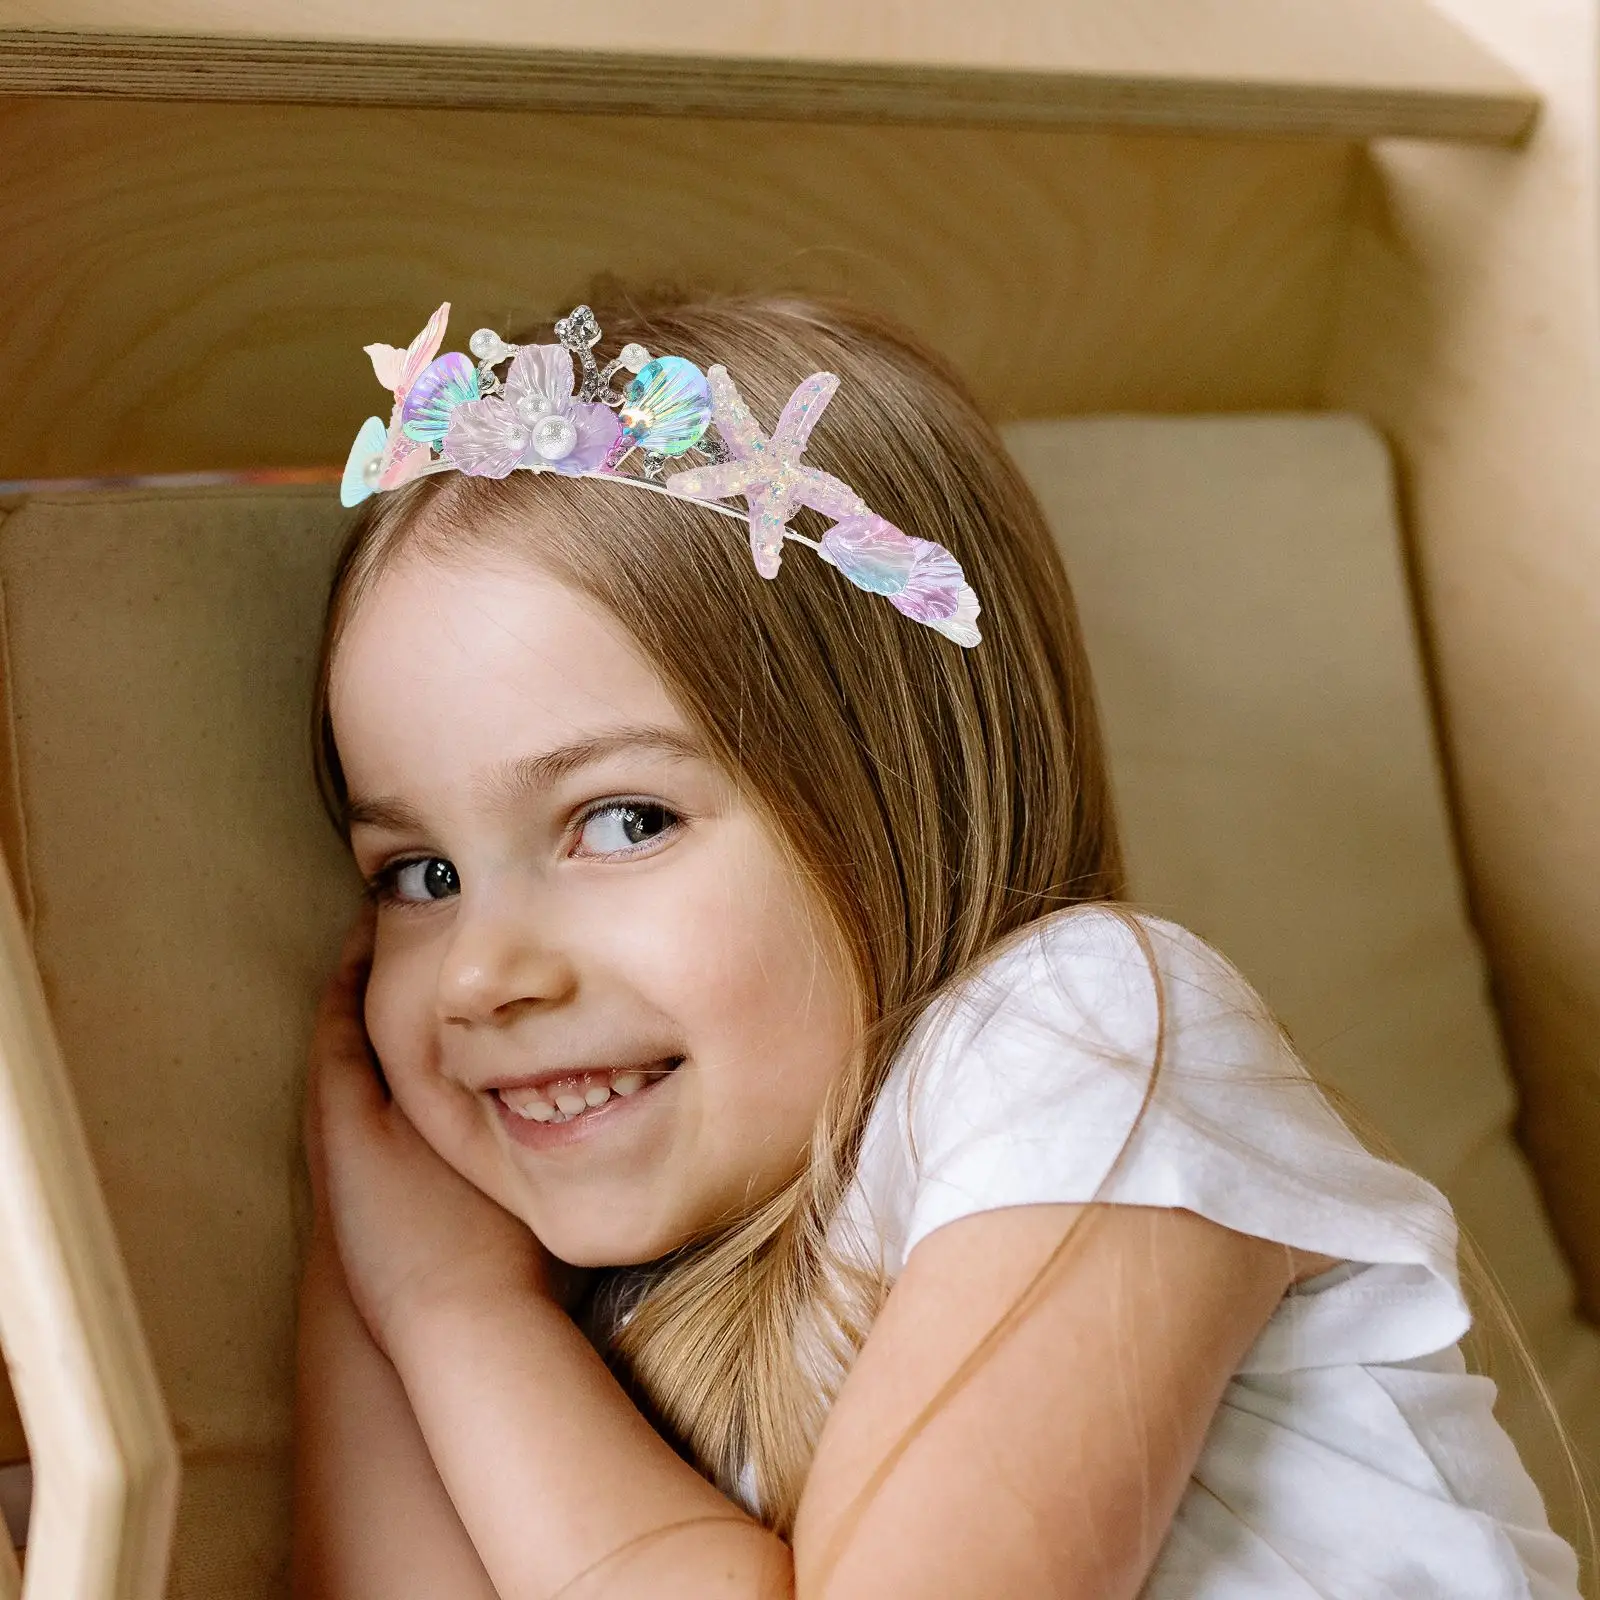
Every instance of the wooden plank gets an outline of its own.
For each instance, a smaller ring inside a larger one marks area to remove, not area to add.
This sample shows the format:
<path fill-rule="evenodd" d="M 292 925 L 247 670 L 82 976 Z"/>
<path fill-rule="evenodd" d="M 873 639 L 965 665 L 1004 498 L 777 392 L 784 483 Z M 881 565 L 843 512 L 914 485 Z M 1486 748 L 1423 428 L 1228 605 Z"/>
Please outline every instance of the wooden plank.
<path fill-rule="evenodd" d="M 1325 398 L 1375 417 L 1396 440 L 1407 489 L 1421 610 L 1428 634 L 1472 906 L 1492 964 L 1494 989 L 1523 1100 L 1522 1131 L 1559 1236 L 1576 1270 L 1587 1316 L 1600 1318 L 1600 929 L 1593 892 L 1600 879 L 1600 697 L 1596 693 L 1596 641 L 1600 618 L 1600 198 L 1600 17 L 1592 0 L 1554 0 L 1530 9 L 1501 0 L 1447 0 L 1452 13 L 1496 39 L 1546 94 L 1547 112 L 1531 145 L 1520 154 L 1383 145 L 1371 157 Z"/>
<path fill-rule="evenodd" d="M 22 924 L 8 884 L 0 882 L 0 1284 L 0 1332 L 26 1421 L 37 1475 L 27 1566 L 29 1593 L 86 1600 L 156 1600 L 162 1591 L 177 1491 L 176 1449 Z"/>
<path fill-rule="evenodd" d="M 3 599 L 0 595 L 0 819 L 0 860 L 13 888 L 25 927 L 31 924 L 31 885 L 28 879 L 23 814 L 20 796 L 20 771 L 17 759 L 15 726 L 10 701 L 10 656 L 7 642 Z M 0 1359 L 0 1468 L 28 1460 L 28 1442 L 8 1371 Z M 0 1600 L 7 1600 L 4 1574 L 0 1572 Z M 5 510 L 0 508 L 0 531 L 6 520 Z M 0 1567 L 5 1553 L 0 1548 Z"/>
<path fill-rule="evenodd" d="M 230 0 L 0 0 L 0 92 L 238 101 L 409 105 L 971 123 L 1087 124 L 1322 134 L 1355 139 L 1387 134 L 1509 141 L 1523 137 L 1537 114 L 1537 95 L 1483 47 L 1418 0 L 1074 0 L 1014 0 L 982 6 L 940 0 L 870 5 L 708 0 L 674 9 L 650 0 L 616 0 L 605 7 L 474 0 L 443 6 L 420 0 L 288 0 L 270 7 Z"/>
<path fill-rule="evenodd" d="M 0 1371 L 0 1467 L 27 1460 L 28 1453 L 26 1437 L 8 1376 Z"/>
<path fill-rule="evenodd" d="M 818 126 L 714 121 L 51 100 L 0 102 L 0 270 L 10 314 L 0 327 L 0 375 L 12 393 L 63 397 L 29 409 L 27 426 L 0 431 L 0 478 L 341 464 L 356 427 L 382 398 L 361 345 L 410 338 L 439 300 L 451 299 L 453 349 L 479 324 L 536 329 L 588 295 L 596 275 L 610 271 L 638 289 L 666 280 L 696 288 L 842 294 L 889 310 L 947 353 L 998 418 L 1087 410 L 1242 408 L 1307 405 L 1319 380 L 1337 281 L 1349 179 L 1350 148 L 1329 142 L 1012 130 Z"/>

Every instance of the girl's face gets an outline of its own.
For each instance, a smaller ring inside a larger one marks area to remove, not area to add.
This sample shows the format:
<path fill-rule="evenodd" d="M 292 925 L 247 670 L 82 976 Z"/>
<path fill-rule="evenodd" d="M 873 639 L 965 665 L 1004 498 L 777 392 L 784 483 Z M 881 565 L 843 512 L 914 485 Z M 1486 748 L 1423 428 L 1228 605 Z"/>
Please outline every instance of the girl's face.
<path fill-rule="evenodd" d="M 758 1203 L 799 1171 L 822 1098 L 856 1043 L 858 1007 L 840 942 L 735 781 L 710 760 L 665 687 L 612 620 L 571 590 L 534 572 L 479 555 L 452 567 L 408 556 L 383 576 L 352 619 L 334 660 L 330 711 L 351 801 L 353 852 L 380 905 L 366 1015 L 370 1035 L 397 1102 L 429 1142 L 461 1174 L 526 1222 L 555 1255 L 580 1266 L 645 1263 Z"/>

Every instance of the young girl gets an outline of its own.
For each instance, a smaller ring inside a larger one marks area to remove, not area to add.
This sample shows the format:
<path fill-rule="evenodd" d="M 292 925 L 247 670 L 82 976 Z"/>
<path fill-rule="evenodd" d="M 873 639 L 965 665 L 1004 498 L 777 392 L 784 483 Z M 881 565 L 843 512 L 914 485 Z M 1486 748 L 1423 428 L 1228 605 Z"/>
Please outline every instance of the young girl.
<path fill-rule="evenodd" d="M 1448 1206 L 1425 1182 L 1368 1154 L 1332 1114 L 1247 982 L 1193 934 L 1126 908 L 1102 745 L 1067 581 L 1036 504 L 953 376 L 901 332 L 861 313 L 791 301 L 722 301 L 605 318 L 581 310 L 521 349 L 481 329 L 466 356 L 439 356 L 445 307 L 408 350 L 368 347 L 395 411 L 362 430 L 345 480 L 347 502 L 377 491 L 349 540 L 331 594 L 317 725 L 324 789 L 374 901 L 322 1006 L 306 1123 L 317 1215 L 301 1303 L 297 1588 L 302 1600 L 517 1600 L 536 1597 L 1276 1597 L 1574 1597 L 1577 1568 L 1456 1348 L 1467 1327 Z"/>

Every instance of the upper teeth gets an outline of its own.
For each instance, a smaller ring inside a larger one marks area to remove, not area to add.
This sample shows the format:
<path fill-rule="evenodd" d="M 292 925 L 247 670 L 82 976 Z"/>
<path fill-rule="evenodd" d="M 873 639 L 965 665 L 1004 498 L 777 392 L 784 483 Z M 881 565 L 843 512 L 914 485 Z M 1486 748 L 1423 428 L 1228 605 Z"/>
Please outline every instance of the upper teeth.
<path fill-rule="evenodd" d="M 629 1069 L 612 1073 L 583 1073 L 537 1088 L 504 1089 L 498 1092 L 508 1108 L 524 1119 L 546 1122 L 559 1118 L 564 1120 L 606 1103 L 613 1095 L 628 1096 L 638 1091 L 645 1084 L 646 1074 L 640 1070 Z"/>

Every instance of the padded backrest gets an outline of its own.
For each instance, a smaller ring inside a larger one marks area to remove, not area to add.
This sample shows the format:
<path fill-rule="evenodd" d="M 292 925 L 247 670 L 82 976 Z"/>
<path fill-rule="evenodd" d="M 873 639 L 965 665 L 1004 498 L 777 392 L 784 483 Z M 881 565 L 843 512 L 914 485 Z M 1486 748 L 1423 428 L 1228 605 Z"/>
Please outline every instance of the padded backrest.
<path fill-rule="evenodd" d="M 260 1600 L 285 1593 L 294 1257 L 291 1187 L 303 1042 L 315 989 L 354 897 L 353 877 L 311 794 L 304 722 L 322 594 L 342 518 L 329 493 L 291 490 L 33 499 L 0 524 L 14 790 L 9 831 L 15 869 L 31 900 L 36 948 L 186 1460 L 171 1594 L 184 1600 Z M 1570 1289 L 1508 1131 L 1513 1107 L 1460 894 L 1403 581 L 1387 461 L 1373 434 L 1351 419 L 1315 416 L 1231 419 L 1098 419 L 1022 425 L 1008 438 L 1046 505 L 1076 581 L 1105 709 L 1137 894 L 1214 939 L 1259 983 L 1316 1067 L 1355 1096 L 1406 1157 L 1444 1184 L 1489 1247 L 1539 1347 L 1574 1394 L 1595 1376 L 1595 1340 L 1571 1318 Z M 1600 1418 L 1577 1414 L 1572 1425 L 1600 1444 Z"/>
<path fill-rule="evenodd" d="M 287 1477 L 295 1268 L 291 1186 L 304 1038 L 317 984 L 354 899 L 352 871 L 309 789 L 305 716 L 323 592 L 342 515 L 325 492 L 35 501 L 0 524 L 0 578 L 7 628 L 6 684 L 18 756 L 16 778 L 36 952 L 185 1460 L 171 1594 L 189 1600 L 257 1600 L 286 1593 Z"/>
<path fill-rule="evenodd" d="M 1104 715 L 1135 896 L 1215 941 L 1261 988 L 1321 1080 L 1342 1094 L 1366 1129 L 1445 1190 L 1508 1299 L 1580 1455 L 1600 1466 L 1600 1334 L 1574 1314 L 1574 1289 L 1513 1132 L 1515 1097 L 1499 1044 L 1483 958 L 1467 916 L 1408 593 L 1390 464 L 1381 438 L 1359 418 L 1326 415 L 1210 418 L 1097 418 L 1016 425 L 1006 438 L 1044 505 L 1073 577 Z M 1566 1461 L 1537 1397 L 1521 1385 L 1504 1394 L 1501 1412 L 1568 1532 L 1577 1522 Z"/>

